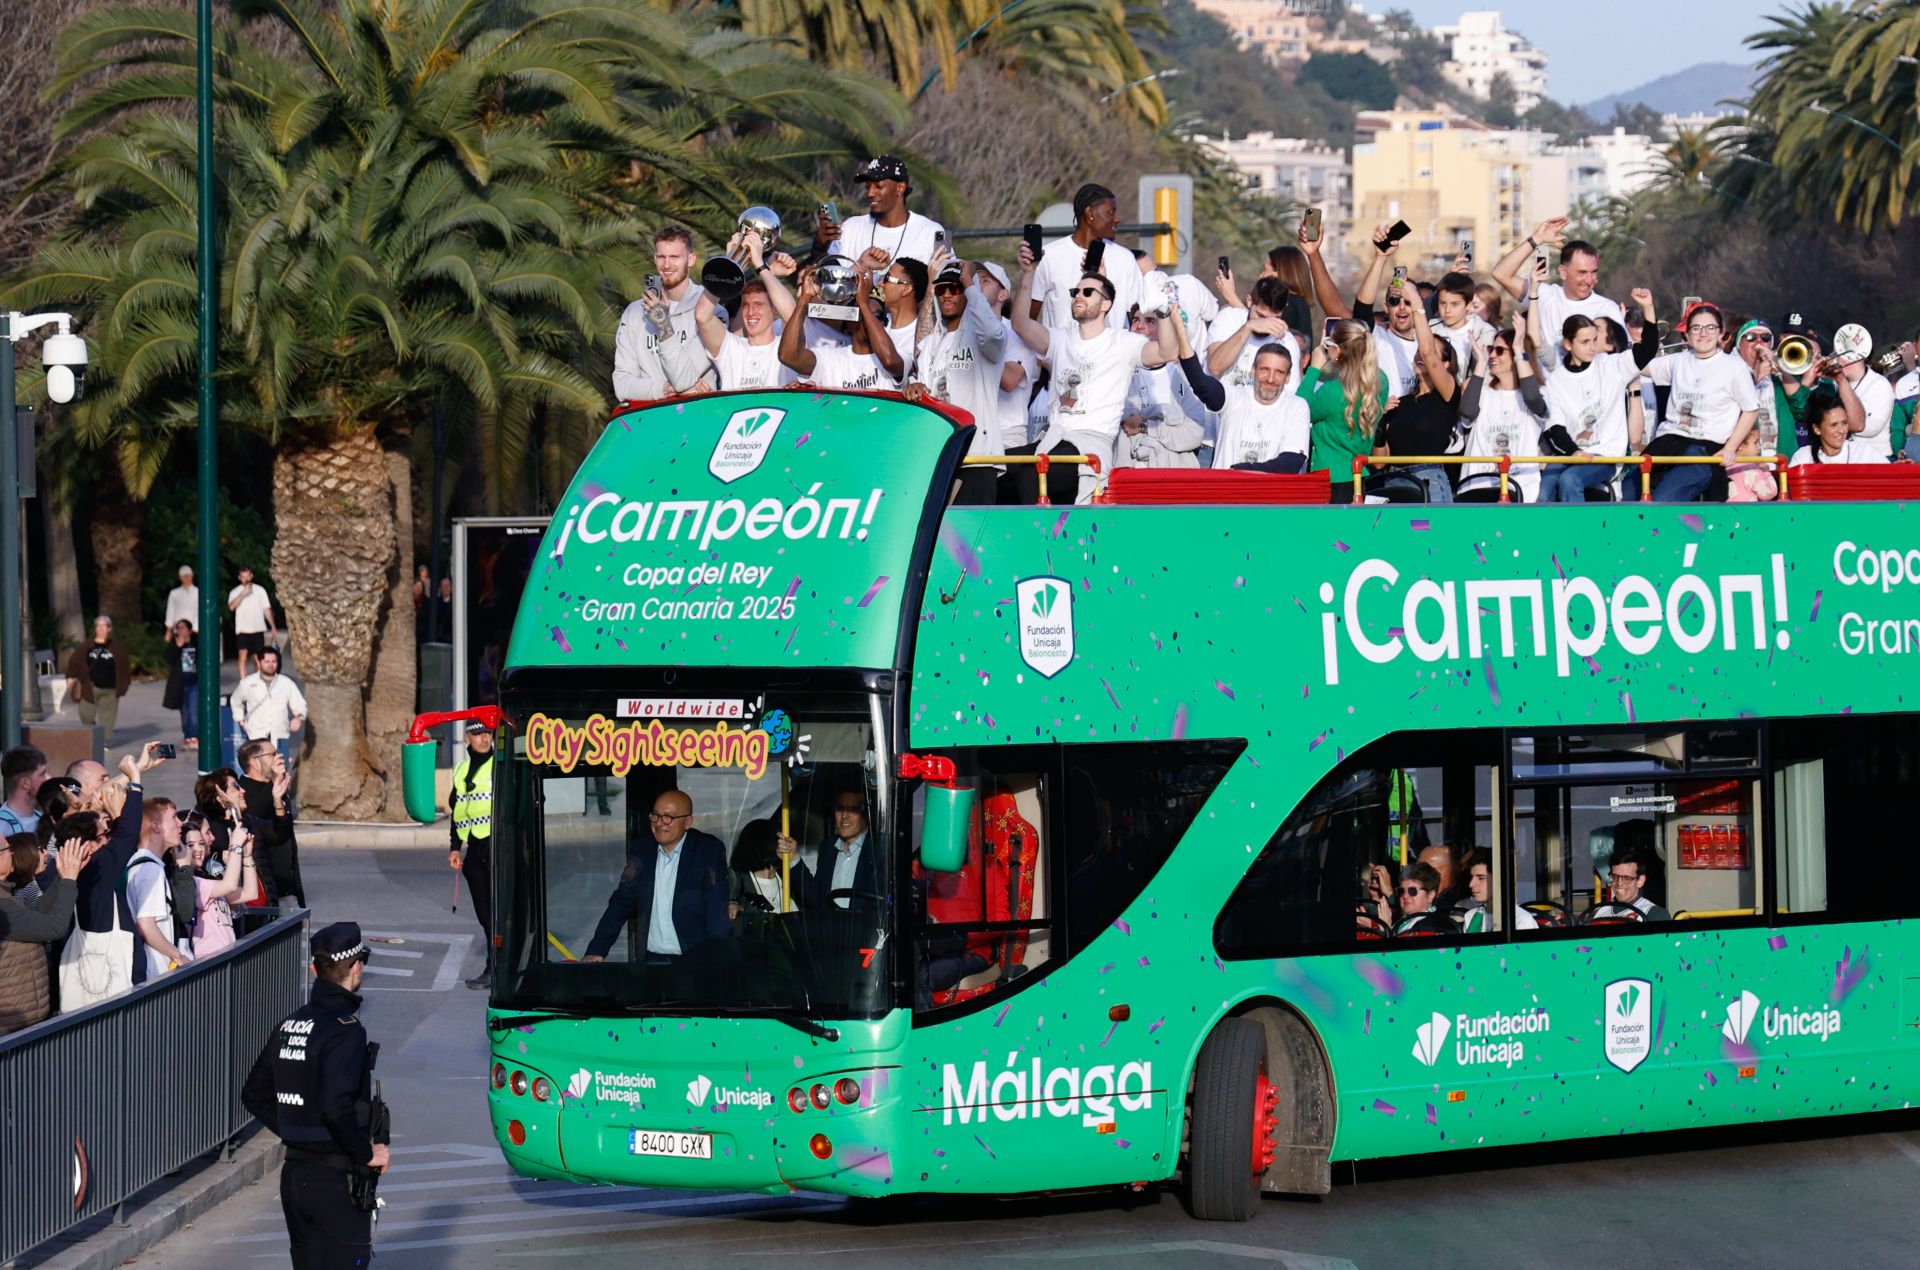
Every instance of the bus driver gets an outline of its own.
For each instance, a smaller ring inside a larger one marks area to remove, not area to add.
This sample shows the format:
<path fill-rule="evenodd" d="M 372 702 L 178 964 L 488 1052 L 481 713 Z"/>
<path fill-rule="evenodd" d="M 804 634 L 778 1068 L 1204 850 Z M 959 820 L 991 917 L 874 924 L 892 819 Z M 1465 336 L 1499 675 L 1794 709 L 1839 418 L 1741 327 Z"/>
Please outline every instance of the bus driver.
<path fill-rule="evenodd" d="M 670 965 L 702 942 L 727 936 L 730 930 L 728 915 L 728 864 L 725 846 L 716 838 L 692 827 L 692 803 L 686 794 L 676 789 L 663 792 L 654 802 L 648 821 L 656 848 L 650 861 L 638 859 L 613 893 L 582 959 L 587 962 L 602 962 L 626 923 L 637 913 L 643 917 L 645 964 Z"/>

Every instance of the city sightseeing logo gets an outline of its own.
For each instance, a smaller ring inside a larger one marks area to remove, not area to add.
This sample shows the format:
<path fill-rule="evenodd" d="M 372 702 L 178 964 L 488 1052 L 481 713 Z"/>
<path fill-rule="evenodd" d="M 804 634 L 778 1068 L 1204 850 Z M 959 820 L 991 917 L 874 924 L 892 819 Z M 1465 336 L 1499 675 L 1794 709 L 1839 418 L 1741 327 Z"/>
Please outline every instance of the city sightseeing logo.
<path fill-rule="evenodd" d="M 1037 577 L 1018 582 L 1016 589 L 1015 617 L 1019 636 L 1018 645 L 1021 658 L 1031 668 L 1044 677 L 1051 678 L 1070 665 L 1074 654 L 1073 592 L 1071 583 L 1058 577 Z"/>
<path fill-rule="evenodd" d="M 1735 1045 L 1745 1045 L 1756 1016 L 1760 1019 L 1763 1033 L 1769 1040 L 1784 1037 L 1817 1036 L 1822 1044 L 1842 1030 L 1843 1022 L 1840 1012 L 1833 1008 L 1783 1010 L 1778 1006 L 1770 1006 L 1761 1012 L 1758 996 L 1743 989 L 1738 998 L 1727 1006 L 1726 1017 L 1721 1029 L 1722 1035 Z"/>
<path fill-rule="evenodd" d="M 730 483 L 757 470 L 764 460 L 786 412 L 780 409 L 752 408 L 735 412 L 725 425 L 709 460 L 709 473 L 723 483 Z"/>

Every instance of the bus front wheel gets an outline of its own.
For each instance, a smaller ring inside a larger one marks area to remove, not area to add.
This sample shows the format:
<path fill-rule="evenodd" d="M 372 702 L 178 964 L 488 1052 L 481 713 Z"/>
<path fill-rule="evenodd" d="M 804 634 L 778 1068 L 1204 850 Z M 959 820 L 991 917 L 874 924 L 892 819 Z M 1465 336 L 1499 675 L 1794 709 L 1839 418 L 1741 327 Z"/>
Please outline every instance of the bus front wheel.
<path fill-rule="evenodd" d="M 1204 1043 L 1195 1068 L 1191 1108 L 1187 1186 L 1191 1213 L 1199 1220 L 1242 1221 L 1250 1219 L 1259 1207 L 1262 1175 L 1274 1157 L 1278 1092 L 1268 1078 L 1264 1029 L 1255 1021 L 1243 1018 L 1223 1019 Z"/>

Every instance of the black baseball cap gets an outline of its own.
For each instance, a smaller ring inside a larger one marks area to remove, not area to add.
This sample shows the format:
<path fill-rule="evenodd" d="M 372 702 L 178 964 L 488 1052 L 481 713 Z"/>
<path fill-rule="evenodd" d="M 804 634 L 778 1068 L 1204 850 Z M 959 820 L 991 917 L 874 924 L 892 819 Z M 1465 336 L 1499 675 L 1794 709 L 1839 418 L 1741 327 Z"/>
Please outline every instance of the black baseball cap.
<path fill-rule="evenodd" d="M 895 156 L 881 155 L 870 159 L 855 175 L 856 181 L 862 183 L 874 181 L 891 180 L 909 184 L 908 171 L 904 161 Z"/>
<path fill-rule="evenodd" d="M 364 941 L 360 927 L 355 922 L 337 922 L 321 929 L 310 938 L 311 959 L 317 964 L 336 965 L 356 959 L 365 960 L 370 956 L 370 950 Z"/>

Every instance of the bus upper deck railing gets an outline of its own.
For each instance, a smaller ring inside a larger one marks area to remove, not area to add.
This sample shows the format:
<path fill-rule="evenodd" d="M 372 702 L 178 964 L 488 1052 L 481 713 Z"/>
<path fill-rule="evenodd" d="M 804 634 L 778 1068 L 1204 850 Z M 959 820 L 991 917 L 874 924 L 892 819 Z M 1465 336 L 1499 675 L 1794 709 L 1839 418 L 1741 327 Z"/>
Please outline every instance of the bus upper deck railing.
<path fill-rule="evenodd" d="M 105 1002 L 63 1014 L 0 1038 L 0 1186 L 0 1265 L 123 1202 L 170 1172 L 231 1142 L 252 1119 L 240 1103 L 239 1090 L 253 1061 L 278 1023 L 301 999 L 307 955 L 303 910 L 286 913 L 230 947 Z"/>
<path fill-rule="evenodd" d="M 1516 456 L 1511 454 L 1494 456 L 1466 455 L 1414 456 L 1355 455 L 1352 460 L 1353 503 L 1360 504 L 1366 500 L 1362 483 L 1367 467 L 1487 465 L 1497 469 L 1499 480 L 1499 504 L 1511 503 L 1511 470 L 1514 465 L 1602 465 L 1637 468 L 1640 478 L 1639 502 L 1652 502 L 1653 470 L 1656 466 L 1722 465 L 1719 456 L 1597 456 L 1584 454 L 1567 456 L 1539 455 Z M 1779 482 L 1780 499 L 1788 499 L 1789 461 L 1787 455 L 1757 456 L 1751 461 L 1773 467 Z"/>

